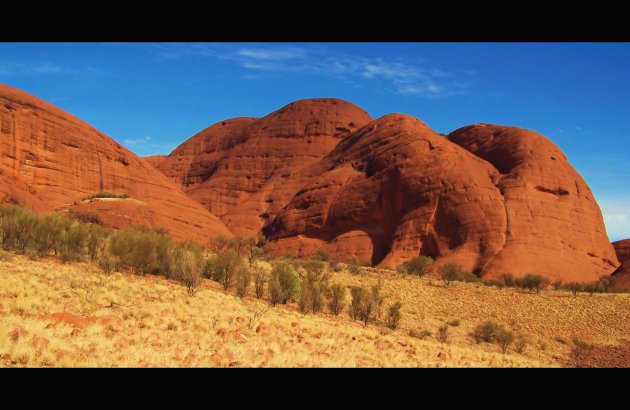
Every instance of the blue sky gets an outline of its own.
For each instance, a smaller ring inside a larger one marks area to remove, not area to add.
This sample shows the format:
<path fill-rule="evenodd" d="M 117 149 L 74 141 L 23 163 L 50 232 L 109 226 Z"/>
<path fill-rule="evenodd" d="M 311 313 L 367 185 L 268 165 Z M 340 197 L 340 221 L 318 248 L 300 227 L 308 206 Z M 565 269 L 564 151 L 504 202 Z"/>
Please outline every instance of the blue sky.
<path fill-rule="evenodd" d="M 630 71 L 630 43 L 516 43 L 159 43 L 125 43 L 103 44 L 79 43 L 0 43 L 0 82 L 22 89 L 48 101 L 88 122 L 140 155 L 165 154 L 198 131 L 220 120 L 237 116 L 263 116 L 296 99 L 320 97 L 336 97 L 348 100 L 367 110 L 375 118 L 391 112 L 399 112 L 417 116 L 438 132 L 446 133 L 465 125 L 480 122 L 514 125 L 535 130 L 552 139 L 566 154 L 591 187 L 603 211 L 611 240 L 630 237 Z"/>

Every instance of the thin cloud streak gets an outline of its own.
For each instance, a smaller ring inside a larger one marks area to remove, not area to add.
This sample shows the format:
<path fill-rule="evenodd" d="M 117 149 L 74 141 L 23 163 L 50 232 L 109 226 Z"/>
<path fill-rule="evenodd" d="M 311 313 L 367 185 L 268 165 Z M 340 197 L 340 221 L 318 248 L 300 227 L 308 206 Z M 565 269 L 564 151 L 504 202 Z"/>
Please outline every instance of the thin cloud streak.
<path fill-rule="evenodd" d="M 244 46 L 235 50 L 222 45 L 188 44 L 154 44 L 151 48 L 155 54 L 166 60 L 178 59 L 188 57 L 209 57 L 233 63 L 252 72 L 244 75 L 245 79 L 256 79 L 266 75 L 289 73 L 312 76 L 329 77 L 355 84 L 359 82 L 379 85 L 391 92 L 403 95 L 413 95 L 428 98 L 445 98 L 466 93 L 467 89 L 466 85 L 453 79 L 453 74 L 437 67 L 425 67 L 422 61 L 399 59 L 394 61 L 337 53 L 332 53 L 321 47 L 269 46 Z M 467 77 L 474 74 L 470 72 L 466 72 Z"/>

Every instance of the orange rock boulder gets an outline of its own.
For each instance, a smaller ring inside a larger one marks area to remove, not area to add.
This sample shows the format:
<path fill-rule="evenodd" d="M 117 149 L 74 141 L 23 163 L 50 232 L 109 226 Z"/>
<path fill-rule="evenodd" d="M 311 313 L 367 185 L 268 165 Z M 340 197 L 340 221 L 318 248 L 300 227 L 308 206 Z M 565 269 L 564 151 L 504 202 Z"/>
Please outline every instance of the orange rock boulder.
<path fill-rule="evenodd" d="M 96 208 L 103 223 L 114 220 L 117 228 L 128 223 L 143 223 L 149 226 L 167 228 L 179 239 L 192 239 L 205 242 L 217 234 L 230 234 L 222 222 L 196 202 L 187 197 L 178 187 L 150 165 L 99 131 L 75 117 L 31 95 L 5 85 L 0 85 L 0 202 L 21 204 L 42 211 L 70 211 L 75 213 L 90 212 Z M 83 198 L 101 192 L 129 195 L 128 199 L 95 200 L 91 203 Z"/>
<path fill-rule="evenodd" d="M 601 212 L 589 187 L 556 145 L 538 133 L 520 128 L 485 124 L 475 124 L 455 131 L 449 135 L 450 140 L 490 163 L 499 175 L 496 185 L 503 197 L 506 222 L 503 245 L 484 269 L 490 274 L 497 275 L 504 271 L 511 271 L 520 274 L 531 272 L 542 274 L 552 278 L 568 278 L 579 281 L 597 280 L 601 275 L 610 274 L 619 264 L 613 249 L 608 240 Z"/>
<path fill-rule="evenodd" d="M 297 180 L 307 181 L 264 232 L 274 241 L 269 247 L 278 254 L 291 253 L 308 256 L 322 247 L 346 259 L 369 259 L 373 263 L 394 266 L 419 254 L 439 257 L 434 269 L 451 260 L 482 277 L 496 277 L 507 271 L 519 276 L 532 272 L 552 278 L 589 281 L 614 271 L 618 263 L 606 235 L 601 213 L 588 187 L 555 145 L 539 134 L 517 128 L 483 125 L 469 127 L 453 132 L 450 140 L 437 134 L 420 121 L 412 117 L 396 114 L 380 118 L 348 136 L 325 158 L 296 175 Z"/>
<path fill-rule="evenodd" d="M 234 234 L 251 235 L 257 233 L 278 212 L 284 207 L 300 187 L 292 177 L 301 169 L 320 160 L 334 148 L 340 140 L 353 131 L 371 121 L 371 117 L 363 110 L 353 104 L 337 99 L 313 99 L 294 102 L 262 118 L 237 118 L 217 123 L 195 135 L 181 145 L 157 165 L 158 169 L 175 181 L 181 184 L 185 192 L 223 220 Z"/>
<path fill-rule="evenodd" d="M 616 278 L 616 285 L 621 288 L 626 289 L 630 289 L 630 239 L 626 239 L 618 241 L 612 243 L 616 253 L 617 257 L 621 264 L 614 274 Z"/>

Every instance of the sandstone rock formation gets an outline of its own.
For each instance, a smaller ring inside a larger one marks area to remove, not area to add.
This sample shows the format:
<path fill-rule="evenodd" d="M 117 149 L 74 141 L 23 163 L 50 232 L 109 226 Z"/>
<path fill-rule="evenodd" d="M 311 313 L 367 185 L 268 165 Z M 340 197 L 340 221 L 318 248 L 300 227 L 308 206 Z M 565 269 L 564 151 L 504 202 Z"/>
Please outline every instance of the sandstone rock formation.
<path fill-rule="evenodd" d="M 537 133 L 517 128 L 482 124 L 465 127 L 444 138 L 413 117 L 394 113 L 374 121 L 362 109 L 341 100 L 321 99 L 295 102 L 261 119 L 239 118 L 215 124 L 193 137 L 156 165 L 165 174 L 182 185 L 187 193 L 221 218 L 234 234 L 251 235 L 261 230 L 272 240 L 268 248 L 275 254 L 295 253 L 306 258 L 323 247 L 345 260 L 368 260 L 393 267 L 418 254 L 439 257 L 434 269 L 453 260 L 479 275 L 496 277 L 507 271 L 519 276 L 531 272 L 557 279 L 589 281 L 614 271 L 618 262 L 606 235 L 600 211 L 588 187 L 555 145 Z"/>
<path fill-rule="evenodd" d="M 231 231 L 240 235 L 252 235 L 259 231 L 274 213 L 282 209 L 299 188 L 292 176 L 301 169 L 319 160 L 332 150 L 344 136 L 371 121 L 371 117 L 363 110 L 353 104 L 337 99 L 314 99 L 294 102 L 262 118 L 237 118 L 220 122 L 200 132 L 182 144 L 163 160 L 157 164 L 157 168 L 170 178 L 180 183 L 187 194 L 202 204 L 211 212 L 222 218 Z"/>
<path fill-rule="evenodd" d="M 618 269 L 613 273 L 616 278 L 616 285 L 621 288 L 626 289 L 630 289 L 630 239 L 626 239 L 618 241 L 612 243 L 616 253 L 617 257 L 621 264 Z"/>
<path fill-rule="evenodd" d="M 75 117 L 29 94 L 5 85 L 0 85 L 0 202 L 21 204 L 42 211 L 58 210 L 97 215 L 104 222 L 120 227 L 132 222 L 167 228 L 179 239 L 193 239 L 204 243 L 217 234 L 230 234 L 222 222 L 193 200 L 189 198 L 173 183 L 147 163 L 102 133 Z M 83 198 L 103 191 L 119 194 L 128 194 L 131 199 L 85 202 Z"/>
<path fill-rule="evenodd" d="M 553 278 L 569 278 L 588 281 L 610 273 L 618 266 L 618 261 L 608 241 L 601 212 L 588 186 L 556 145 L 538 133 L 520 128 L 485 124 L 475 124 L 455 131 L 449 135 L 451 141 L 465 148 L 494 166 L 499 175 L 496 185 L 504 199 L 506 225 L 503 244 L 500 250 L 485 268 L 489 273 L 498 273 L 514 265 L 522 273 L 526 270 L 543 274 Z"/>
<path fill-rule="evenodd" d="M 371 259 L 372 263 L 394 266 L 418 254 L 440 257 L 435 267 L 454 260 L 465 268 L 485 277 L 496 277 L 507 271 L 519 276 L 531 272 L 557 279 L 589 281 L 614 271 L 618 263 L 606 235 L 600 211 L 589 189 L 556 146 L 539 134 L 512 127 L 475 125 L 452 132 L 449 140 L 438 135 L 417 119 L 402 115 L 389 115 L 377 120 L 346 138 L 323 160 L 302 172 L 300 176 L 309 181 L 265 231 L 270 238 L 278 240 L 270 246 L 278 253 L 294 252 L 306 256 L 323 247 L 345 258 Z"/>
<path fill-rule="evenodd" d="M 158 167 L 158 166 L 165 157 L 166 159 L 166 155 L 152 155 L 154 156 L 151 156 L 141 157 L 152 166 L 156 168 Z"/>

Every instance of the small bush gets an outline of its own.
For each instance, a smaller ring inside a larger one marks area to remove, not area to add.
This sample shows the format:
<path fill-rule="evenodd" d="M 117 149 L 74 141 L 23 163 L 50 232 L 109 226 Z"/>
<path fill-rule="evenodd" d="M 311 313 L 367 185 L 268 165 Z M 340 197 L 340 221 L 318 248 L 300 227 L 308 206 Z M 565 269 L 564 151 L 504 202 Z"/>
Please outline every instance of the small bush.
<path fill-rule="evenodd" d="M 502 289 L 506 286 L 505 285 L 503 281 L 498 279 L 490 279 L 486 280 L 483 280 L 482 282 L 484 286 L 488 286 L 488 287 L 492 286 Z"/>
<path fill-rule="evenodd" d="M 464 282 L 471 283 L 475 283 L 480 282 L 481 279 L 476 275 L 470 272 L 464 271 L 462 271 L 458 279 L 457 280 Z"/>
<path fill-rule="evenodd" d="M 447 324 L 452 327 L 456 327 L 460 325 L 460 321 L 459 319 L 456 319 L 449 321 Z"/>
<path fill-rule="evenodd" d="M 169 270 L 171 275 L 185 286 L 189 296 L 194 296 L 202 280 L 202 275 L 204 266 L 203 249 L 200 245 L 190 242 L 185 243 L 178 243 L 173 250 L 172 255 L 172 265 Z"/>
<path fill-rule="evenodd" d="M 317 313 L 323 309 L 324 302 L 323 293 L 325 287 L 321 280 L 319 280 L 315 273 L 313 276 L 307 276 L 300 286 L 298 301 L 298 306 L 301 312 L 305 314 L 310 312 Z"/>
<path fill-rule="evenodd" d="M 498 331 L 504 327 L 494 322 L 490 321 L 486 321 L 475 328 L 472 335 L 476 343 L 486 342 L 490 343 L 493 342 Z"/>
<path fill-rule="evenodd" d="M 387 325 L 394 331 L 398 326 L 402 317 L 402 313 L 400 311 L 402 304 L 401 302 L 397 301 L 389 307 L 389 308 L 386 320 Z"/>
<path fill-rule="evenodd" d="M 88 200 L 102 198 L 116 198 L 125 199 L 129 198 L 129 195 L 125 193 L 126 194 L 116 194 L 105 192 L 101 192 L 93 194 L 92 194 L 82 199 L 84 200 Z"/>
<path fill-rule="evenodd" d="M 504 354 L 506 353 L 509 347 L 514 341 L 514 334 L 510 331 L 502 327 L 500 327 L 495 333 L 494 337 L 502 352 Z"/>
<path fill-rule="evenodd" d="M 588 355 L 594 346 L 578 338 L 573 338 L 573 345 L 570 351 L 570 357 L 571 363 L 575 368 L 580 368 L 585 366 L 585 361 Z"/>
<path fill-rule="evenodd" d="M 425 275 L 428 271 L 430 267 L 433 263 L 433 259 L 430 257 L 421 255 L 423 256 L 417 256 L 399 266 L 398 270 L 403 272 L 403 273 L 420 276 L 421 277 Z"/>
<path fill-rule="evenodd" d="M 243 298 L 247 295 L 251 281 L 251 273 L 248 267 L 245 266 L 237 271 L 235 277 L 235 283 L 236 293 L 238 297 Z"/>
<path fill-rule="evenodd" d="M 98 267 L 106 274 L 111 274 L 119 269 L 120 262 L 117 257 L 110 255 L 106 254 L 97 259 L 97 263 Z"/>
<path fill-rule="evenodd" d="M 263 298 L 264 294 L 265 282 L 266 284 L 267 278 L 267 274 L 262 270 L 257 270 L 254 276 L 254 284 L 255 294 L 256 298 L 261 299 Z"/>
<path fill-rule="evenodd" d="M 527 338 L 523 335 L 518 335 L 516 339 L 514 348 L 515 352 L 516 352 L 520 354 L 524 353 L 528 344 L 528 342 Z"/>
<path fill-rule="evenodd" d="M 65 233 L 60 251 L 60 256 L 63 261 L 81 261 L 86 253 L 87 242 L 88 238 L 88 232 L 86 225 L 75 223 Z"/>
<path fill-rule="evenodd" d="M 510 273 L 503 273 L 500 278 L 506 287 L 510 287 L 514 286 L 515 282 L 515 280 L 512 274 Z"/>
<path fill-rule="evenodd" d="M 344 265 L 340 263 L 335 263 L 331 265 L 334 272 L 339 272 L 343 270 Z"/>
<path fill-rule="evenodd" d="M 461 266 L 453 262 L 449 262 L 439 267 L 438 271 L 440 275 L 440 277 L 444 282 L 447 287 L 450 287 L 453 281 L 460 280 L 464 275 L 464 271 Z"/>
<path fill-rule="evenodd" d="M 608 293 L 614 291 L 616 288 L 616 277 L 607 275 L 603 275 L 605 276 L 601 276 L 598 282 L 599 283 L 599 287 L 603 293 Z"/>
<path fill-rule="evenodd" d="M 347 266 L 348 272 L 354 275 L 357 275 L 363 272 L 360 266 L 353 264 L 348 264 Z"/>
<path fill-rule="evenodd" d="M 110 236 L 107 248 L 108 252 L 119 259 L 121 269 L 126 269 L 136 274 L 143 275 L 148 273 L 155 274 L 161 273 L 168 277 L 171 277 L 169 269 L 172 265 L 172 255 L 173 243 L 169 234 L 161 231 L 153 230 L 140 226 L 131 226 L 114 233 Z"/>
<path fill-rule="evenodd" d="M 374 301 L 372 297 L 372 293 L 361 287 L 355 287 L 357 286 L 351 288 L 351 295 L 352 299 L 350 307 L 350 317 L 355 320 L 362 320 L 366 326 L 372 318 L 375 306 Z"/>
<path fill-rule="evenodd" d="M 268 286 L 272 305 L 280 303 L 285 304 L 292 299 L 298 294 L 300 287 L 299 275 L 292 265 L 286 262 L 277 262 L 274 266 L 271 272 Z"/>
<path fill-rule="evenodd" d="M 553 288 L 557 291 L 562 289 L 563 288 L 563 284 L 562 280 L 557 280 L 552 283 Z"/>
<path fill-rule="evenodd" d="M 449 329 L 448 325 L 444 325 L 440 327 L 439 326 L 438 332 L 436 337 L 438 341 L 443 342 L 441 343 L 446 343 L 448 342 L 449 334 Z"/>
<path fill-rule="evenodd" d="M 210 272 L 212 279 L 220 283 L 226 291 L 232 287 L 237 276 L 243 270 L 247 269 L 247 268 L 243 259 L 234 249 L 229 249 L 225 251 L 217 254 L 212 257 L 213 260 L 206 265 Z"/>
<path fill-rule="evenodd" d="M 584 285 L 576 282 L 571 282 L 564 285 L 564 288 L 572 292 L 573 296 L 576 298 L 580 292 L 584 290 Z"/>
<path fill-rule="evenodd" d="M 323 262 L 328 262 L 332 261 L 333 257 L 331 253 L 325 249 L 321 248 L 312 256 L 312 259 L 315 260 Z"/>
<path fill-rule="evenodd" d="M 537 294 L 546 287 L 549 283 L 549 281 L 546 277 L 539 275 L 529 273 L 524 276 L 515 280 L 515 285 L 519 288 L 525 290 L 532 291 L 536 291 Z"/>
<path fill-rule="evenodd" d="M 409 335 L 412 337 L 420 339 L 424 339 L 432 336 L 432 332 L 428 330 L 424 329 L 426 330 L 419 331 L 413 329 L 409 331 Z"/>
<path fill-rule="evenodd" d="M 346 289 L 343 285 L 339 284 L 333 284 L 328 288 L 329 301 L 328 305 L 331 313 L 335 315 L 339 315 L 342 311 L 345 305 Z"/>

